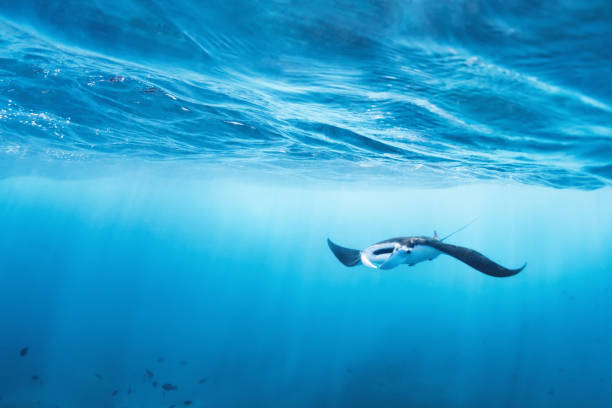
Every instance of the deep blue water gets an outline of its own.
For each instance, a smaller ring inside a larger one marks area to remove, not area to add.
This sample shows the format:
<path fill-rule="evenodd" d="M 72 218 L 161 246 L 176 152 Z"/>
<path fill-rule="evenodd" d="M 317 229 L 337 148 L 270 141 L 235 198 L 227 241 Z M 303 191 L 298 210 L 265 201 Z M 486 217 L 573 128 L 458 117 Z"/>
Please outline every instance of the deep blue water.
<path fill-rule="evenodd" d="M 143 407 L 612 407 L 612 211 L 612 4 L 608 1 L 248 1 L 17 1 L 0 1 L 0 408 Z M 328 249 L 326 238 L 356 249 L 392 236 L 448 234 L 478 216 L 478 220 L 448 241 L 478 250 L 509 268 L 529 264 L 518 276 L 500 279 L 484 275 L 449 257 L 386 271 L 341 266 Z"/>

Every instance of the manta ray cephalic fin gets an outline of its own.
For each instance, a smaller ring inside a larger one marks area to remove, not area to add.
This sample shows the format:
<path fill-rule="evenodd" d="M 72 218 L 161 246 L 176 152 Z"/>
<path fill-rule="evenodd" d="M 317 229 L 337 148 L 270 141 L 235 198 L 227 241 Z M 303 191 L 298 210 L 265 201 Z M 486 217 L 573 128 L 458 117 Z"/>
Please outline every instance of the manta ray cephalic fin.
<path fill-rule="evenodd" d="M 386 261 L 377 268 L 382 269 L 391 269 L 405 262 L 406 257 L 410 252 L 410 248 L 404 247 L 406 246 L 402 246 L 394 249 L 394 250 Z"/>

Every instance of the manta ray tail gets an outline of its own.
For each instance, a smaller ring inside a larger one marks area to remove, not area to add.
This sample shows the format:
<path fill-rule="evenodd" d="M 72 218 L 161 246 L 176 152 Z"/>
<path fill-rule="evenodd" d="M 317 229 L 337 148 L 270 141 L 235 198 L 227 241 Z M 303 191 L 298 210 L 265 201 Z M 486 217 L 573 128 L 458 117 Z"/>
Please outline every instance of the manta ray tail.
<path fill-rule="evenodd" d="M 444 241 L 457 233 L 465 229 L 471 225 L 481 217 L 479 216 L 477 216 L 468 223 L 463 226 L 455 231 L 447 235 L 441 239 L 440 240 L 440 241 Z M 437 234 L 434 230 L 434 237 L 438 238 L 437 237 Z"/>
<path fill-rule="evenodd" d="M 475 269 L 485 274 L 496 277 L 506 277 L 515 275 L 522 271 L 525 267 L 526 263 L 521 267 L 516 269 L 511 269 L 505 268 L 489 259 L 477 251 L 467 248 L 444 243 L 433 239 L 428 245 L 457 259 L 465 263 Z"/>
<path fill-rule="evenodd" d="M 327 242 L 329 247 L 339 261 L 348 267 L 353 266 L 359 265 L 361 262 L 361 251 L 353 249 L 345 248 L 335 244 L 328 238 Z"/>

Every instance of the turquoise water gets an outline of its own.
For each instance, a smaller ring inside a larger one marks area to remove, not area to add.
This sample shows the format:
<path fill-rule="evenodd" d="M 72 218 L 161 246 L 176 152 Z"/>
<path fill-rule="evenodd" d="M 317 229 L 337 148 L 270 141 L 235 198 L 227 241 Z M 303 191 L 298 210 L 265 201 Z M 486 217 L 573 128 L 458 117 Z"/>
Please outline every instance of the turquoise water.
<path fill-rule="evenodd" d="M 606 2 L 394 2 L 209 2 L 203 5 L 185 1 L 0 2 L 0 408 L 145 407 L 609 407 L 612 400 L 612 320 L 611 118 L 612 7 Z M 477 217 L 477 221 L 447 241 L 478 250 L 506 267 L 528 266 L 510 279 L 486 276 L 448 256 L 387 271 L 341 265 L 327 247 L 326 238 L 355 249 L 391 237 L 450 233 Z"/>
<path fill-rule="evenodd" d="M 612 238 L 609 189 L 587 192 L 511 186 L 474 186 L 443 189 L 373 189 L 369 186 L 339 187 L 293 186 L 233 181 L 181 181 L 140 177 L 132 180 L 106 179 L 67 181 L 33 178 L 14 178 L 0 183 L 0 217 L 2 221 L 0 300 L 2 319 L 0 387 L 3 406 L 108 406 L 167 406 L 191 399 L 195 406 L 420 406 L 589 406 L 606 407 L 612 397 L 608 365 L 612 364 L 610 307 Z M 444 255 L 432 262 L 385 271 L 343 267 L 328 250 L 325 240 L 328 236 L 348 246 L 361 247 L 386 237 L 409 233 L 429 235 L 434 227 L 443 235 L 477 214 L 482 218 L 450 240 L 477 249 L 508 267 L 529 261 L 522 274 L 501 280 L 484 275 Z M 176 384 L 180 389 L 165 394 L 144 377 L 145 369 L 153 371 L 158 382 Z M 26 358 L 17 352 L 28 345 Z"/>

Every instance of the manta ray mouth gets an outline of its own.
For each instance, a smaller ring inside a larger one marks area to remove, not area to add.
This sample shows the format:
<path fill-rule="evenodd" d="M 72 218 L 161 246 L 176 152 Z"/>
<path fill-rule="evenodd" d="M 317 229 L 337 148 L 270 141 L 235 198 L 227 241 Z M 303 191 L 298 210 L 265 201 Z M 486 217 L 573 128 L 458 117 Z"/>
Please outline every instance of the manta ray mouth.
<path fill-rule="evenodd" d="M 380 255 L 384 254 L 391 253 L 395 250 L 394 249 L 393 247 L 386 247 L 388 248 L 383 248 L 375 250 L 373 253 L 373 255 Z"/>

